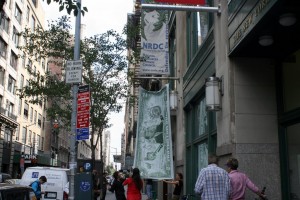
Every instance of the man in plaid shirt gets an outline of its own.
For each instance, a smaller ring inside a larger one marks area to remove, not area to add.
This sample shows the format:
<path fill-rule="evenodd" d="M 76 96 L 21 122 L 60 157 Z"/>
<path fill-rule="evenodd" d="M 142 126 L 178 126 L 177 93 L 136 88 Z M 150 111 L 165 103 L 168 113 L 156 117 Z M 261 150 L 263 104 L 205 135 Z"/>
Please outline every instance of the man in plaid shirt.
<path fill-rule="evenodd" d="M 228 173 L 223 169 L 219 167 L 218 166 L 218 157 L 215 155 L 209 155 L 208 158 L 208 166 L 200 171 L 197 181 L 195 185 L 195 193 L 200 194 L 201 196 L 201 200 L 227 200 L 229 199 L 230 191 L 230 181 Z"/>

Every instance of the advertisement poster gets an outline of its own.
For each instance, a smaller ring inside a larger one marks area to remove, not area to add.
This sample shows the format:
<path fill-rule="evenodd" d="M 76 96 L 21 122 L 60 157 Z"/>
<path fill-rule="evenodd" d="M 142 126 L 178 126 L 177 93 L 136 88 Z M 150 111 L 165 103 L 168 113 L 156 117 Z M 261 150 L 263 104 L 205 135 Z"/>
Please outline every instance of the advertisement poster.
<path fill-rule="evenodd" d="M 172 148 L 171 127 L 170 120 L 169 97 L 169 86 L 167 85 L 158 92 L 148 91 L 140 88 L 139 103 L 139 110 L 137 126 L 137 130 L 134 166 L 140 169 L 141 175 L 143 178 L 160 179 L 174 179 L 173 166 L 173 155 Z"/>
<path fill-rule="evenodd" d="M 162 10 L 147 10 L 142 9 L 141 24 L 142 25 L 141 29 L 141 61 L 139 74 L 142 75 L 148 74 L 165 75 L 170 75 L 169 68 L 169 55 L 168 32 L 168 28 L 167 24 L 168 16 L 168 11 Z M 154 2 L 151 0 L 144 0 L 144 3 L 149 3 Z"/>

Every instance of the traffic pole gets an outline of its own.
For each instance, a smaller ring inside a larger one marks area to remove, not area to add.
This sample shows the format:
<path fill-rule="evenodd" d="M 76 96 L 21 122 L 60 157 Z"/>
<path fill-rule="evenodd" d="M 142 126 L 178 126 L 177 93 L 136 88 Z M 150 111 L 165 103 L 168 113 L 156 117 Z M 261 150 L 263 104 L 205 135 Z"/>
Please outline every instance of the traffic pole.
<path fill-rule="evenodd" d="M 71 125 L 70 150 L 70 156 L 69 165 L 70 171 L 69 192 L 69 200 L 74 200 L 75 198 L 75 175 L 77 167 L 77 155 L 76 130 L 76 125 L 77 105 L 77 104 L 78 83 L 74 83 L 72 87 L 73 98 L 72 103 Z M 79 3 L 78 12 L 76 17 L 75 30 L 75 35 L 74 54 L 74 60 L 79 60 L 80 58 L 80 36 L 81 16 L 81 0 L 77 0 L 78 5 Z"/>

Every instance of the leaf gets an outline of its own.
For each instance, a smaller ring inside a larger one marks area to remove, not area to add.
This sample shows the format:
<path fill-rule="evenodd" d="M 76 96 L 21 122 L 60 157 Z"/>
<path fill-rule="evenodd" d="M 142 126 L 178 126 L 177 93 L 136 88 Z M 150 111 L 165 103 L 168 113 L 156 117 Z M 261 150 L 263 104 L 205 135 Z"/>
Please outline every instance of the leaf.
<path fill-rule="evenodd" d="M 89 12 L 88 11 L 87 7 L 83 7 L 83 9 L 85 12 Z"/>
<path fill-rule="evenodd" d="M 60 12 L 64 9 L 64 5 L 61 5 L 59 8 L 59 12 Z"/>
<path fill-rule="evenodd" d="M 51 0 L 47 0 L 47 1 L 48 6 L 51 2 Z"/>

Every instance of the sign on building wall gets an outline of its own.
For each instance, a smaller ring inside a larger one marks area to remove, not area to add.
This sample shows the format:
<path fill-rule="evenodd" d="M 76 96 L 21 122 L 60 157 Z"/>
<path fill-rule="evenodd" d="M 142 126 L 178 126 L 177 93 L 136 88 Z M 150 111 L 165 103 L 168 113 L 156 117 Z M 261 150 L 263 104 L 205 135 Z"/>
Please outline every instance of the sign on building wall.
<path fill-rule="evenodd" d="M 141 35 L 141 57 L 140 74 L 150 74 L 165 75 L 169 75 L 169 59 L 168 28 L 167 24 L 168 16 L 168 12 L 163 10 L 142 10 L 141 22 L 142 26 Z M 148 0 L 148 2 L 152 2 L 152 0 Z"/>
<path fill-rule="evenodd" d="M 141 175 L 143 178 L 162 179 L 173 179 L 174 176 L 173 171 L 173 160 L 172 145 L 170 117 L 169 100 L 169 87 L 167 84 L 163 89 L 157 92 L 149 91 L 140 88 L 138 121 L 137 126 L 137 130 L 134 166 L 140 169 Z"/>

